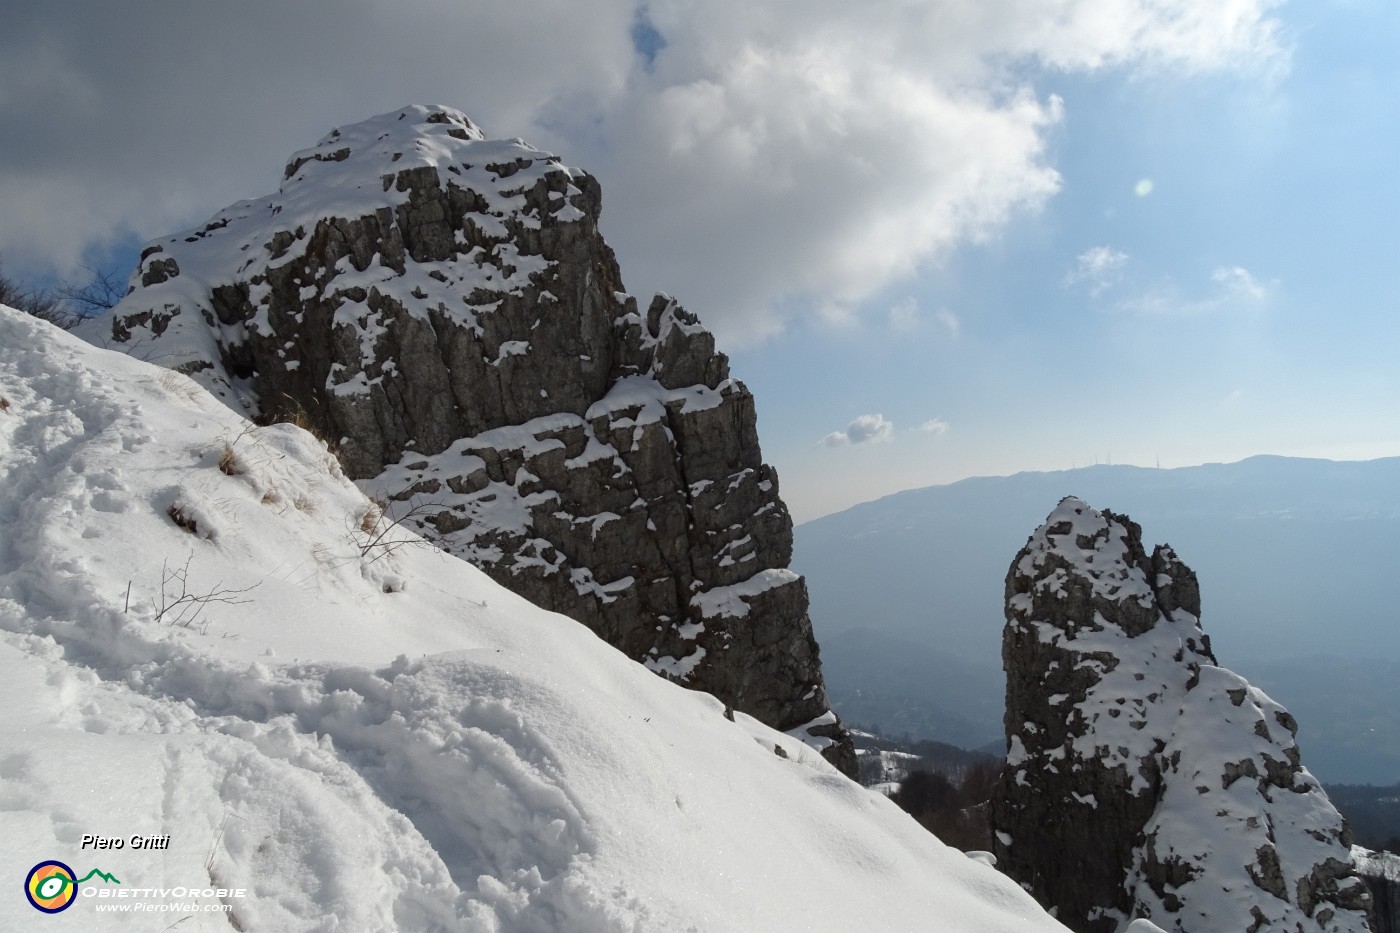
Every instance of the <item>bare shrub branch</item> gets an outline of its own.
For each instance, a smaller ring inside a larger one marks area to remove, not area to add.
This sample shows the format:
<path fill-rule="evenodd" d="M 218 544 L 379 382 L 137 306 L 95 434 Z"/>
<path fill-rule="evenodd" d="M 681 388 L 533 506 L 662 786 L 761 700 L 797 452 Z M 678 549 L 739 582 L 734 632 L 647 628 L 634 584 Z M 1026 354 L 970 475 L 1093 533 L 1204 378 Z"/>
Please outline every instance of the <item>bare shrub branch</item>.
<path fill-rule="evenodd" d="M 169 569 L 167 561 L 163 560 L 159 601 L 152 599 L 152 606 L 155 613 L 154 622 L 165 622 L 173 627 L 189 628 L 210 604 L 240 605 L 252 600 L 239 598 L 243 594 L 250 592 L 260 584 L 242 588 L 223 588 L 221 580 L 208 590 L 201 593 L 190 591 L 189 570 L 193 555 L 192 551 L 181 568 Z"/>
<path fill-rule="evenodd" d="M 75 326 L 85 317 L 67 306 L 60 296 L 49 290 L 27 287 L 3 274 L 3 266 L 0 266 L 0 303 L 53 324 L 66 330 Z"/>
<path fill-rule="evenodd" d="M 406 523 L 415 518 L 426 516 L 442 511 L 444 507 L 440 503 L 414 499 L 410 500 L 410 508 L 401 514 L 395 515 L 389 510 L 387 500 L 377 497 L 371 501 L 359 518 L 357 530 L 358 536 L 352 532 L 362 558 L 369 557 L 371 563 L 406 546 L 434 548 L 433 544 L 412 531 Z"/>
<path fill-rule="evenodd" d="M 112 308 L 131 291 L 125 281 L 116 273 L 109 269 L 100 270 L 84 265 L 84 269 L 90 276 L 89 282 L 81 287 L 64 279 L 55 290 L 57 296 L 66 301 L 80 318 L 94 316 Z"/>

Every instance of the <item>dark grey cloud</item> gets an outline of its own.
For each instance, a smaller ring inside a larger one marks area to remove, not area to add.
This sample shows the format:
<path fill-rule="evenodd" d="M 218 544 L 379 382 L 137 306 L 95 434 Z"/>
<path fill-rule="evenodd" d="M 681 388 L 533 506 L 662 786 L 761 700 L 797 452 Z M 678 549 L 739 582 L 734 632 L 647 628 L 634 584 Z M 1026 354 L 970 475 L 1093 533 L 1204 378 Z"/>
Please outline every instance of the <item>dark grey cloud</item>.
<path fill-rule="evenodd" d="M 1211 0 L 987 0 L 983 3 L 809 0 L 714 0 L 701 4 L 678 0 L 544 0 L 488 4 L 473 0 L 250 0 L 222 3 L 10 3 L 0 35 L 0 246 L 9 269 L 49 265 L 70 272 L 86 250 L 129 235 L 147 239 L 198 223 L 230 202 L 273 190 L 286 157 L 333 127 L 412 102 L 443 103 L 463 109 L 492 136 L 519 136 L 597 174 L 605 187 L 605 232 L 618 250 L 629 287 L 673 291 L 732 344 L 780 331 L 791 312 L 849 318 L 868 298 L 961 241 L 986 235 L 1053 194 L 1059 181 L 1046 153 L 1046 132 L 1059 121 L 1060 103 L 1025 80 L 1041 68 L 1170 67 L 1192 72 L 1277 58 L 1268 0 L 1218 4 Z"/>
<path fill-rule="evenodd" d="M 495 135 L 541 135 L 533 121 L 544 102 L 604 92 L 621 82 L 631 65 L 630 4 L 553 2 L 493 4 L 415 0 L 392 4 L 356 0 L 291 2 L 176 3 L 138 2 L 13 5 L 0 39 L 0 197 L 7 214 L 0 222 L 0 250 L 12 261 L 71 269 L 85 246 L 128 231 L 146 239 L 200 221 L 226 204 L 274 191 L 286 155 L 314 143 L 329 128 L 416 101 L 457 105 Z"/>

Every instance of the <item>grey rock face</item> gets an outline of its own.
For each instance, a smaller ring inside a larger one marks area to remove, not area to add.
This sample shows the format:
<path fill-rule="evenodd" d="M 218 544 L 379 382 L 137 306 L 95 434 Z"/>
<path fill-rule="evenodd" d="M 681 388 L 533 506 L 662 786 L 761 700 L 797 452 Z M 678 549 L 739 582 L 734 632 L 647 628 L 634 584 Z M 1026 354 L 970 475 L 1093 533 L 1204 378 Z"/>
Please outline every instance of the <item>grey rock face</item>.
<path fill-rule="evenodd" d="M 602 195 L 594 178 L 520 142 L 488 140 L 464 115 L 445 107 L 411 107 L 342 129 L 290 159 L 278 194 L 232 206 L 198 230 L 147 246 L 128 298 L 88 337 L 188 373 L 234 406 L 265 420 L 297 420 L 332 442 L 346 470 L 395 516 L 532 601 L 575 618 L 649 668 L 809 741 L 849 774 L 855 774 L 854 749 L 827 702 L 802 579 L 790 571 L 792 523 L 756 437 L 753 398 L 695 317 L 666 295 L 643 308 L 623 288 L 616 260 L 597 230 Z"/>
<path fill-rule="evenodd" d="M 1007 577 L 1003 659 L 1007 674 L 1008 765 L 992 806 L 998 863 L 1073 929 L 1087 933 L 1112 933 L 1141 917 L 1168 931 L 1367 931 L 1365 886 L 1354 874 L 1346 826 L 1315 779 L 1302 767 L 1291 715 L 1241 678 L 1218 665 L 1199 622 L 1201 593 L 1194 573 L 1165 545 L 1147 555 L 1136 523 L 1072 498 L 1062 501 L 1013 561 Z"/>

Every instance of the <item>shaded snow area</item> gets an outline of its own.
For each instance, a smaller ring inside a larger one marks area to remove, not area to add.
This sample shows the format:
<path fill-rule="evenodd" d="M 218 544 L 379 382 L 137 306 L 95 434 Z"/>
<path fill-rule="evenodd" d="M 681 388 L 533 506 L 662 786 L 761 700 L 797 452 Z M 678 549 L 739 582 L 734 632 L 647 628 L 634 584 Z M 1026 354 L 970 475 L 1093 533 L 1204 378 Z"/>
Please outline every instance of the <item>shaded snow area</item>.
<path fill-rule="evenodd" d="M 287 424 L 255 429 L 184 376 L 85 345 L 49 326 L 0 307 L 0 687 L 8 714 L 0 727 L 0 807 L 5 810 L 0 929 L 230 931 L 682 931 L 911 930 L 1046 931 L 1062 929 L 1006 878 L 938 842 L 885 799 L 846 780 L 801 743 L 651 674 L 575 623 L 523 602 L 471 567 L 378 520 L 376 510 L 313 437 Z M 45 918 L 26 901 L 19 883 L 39 861 L 58 859 L 85 877 L 70 908 Z M 83 836 L 169 836 L 167 848 L 84 849 Z M 178 899 L 202 912 L 151 914 L 137 921 L 98 908 L 122 903 L 167 912 Z"/>

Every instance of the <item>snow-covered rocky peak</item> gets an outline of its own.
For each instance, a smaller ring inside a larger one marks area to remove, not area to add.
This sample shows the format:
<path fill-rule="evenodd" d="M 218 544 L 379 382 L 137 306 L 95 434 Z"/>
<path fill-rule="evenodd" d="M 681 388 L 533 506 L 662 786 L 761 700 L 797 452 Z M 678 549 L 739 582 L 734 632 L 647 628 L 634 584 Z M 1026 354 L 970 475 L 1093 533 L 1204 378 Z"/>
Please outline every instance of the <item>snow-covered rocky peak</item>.
<path fill-rule="evenodd" d="M 1003 659 L 1007 674 L 1007 767 L 994 809 L 1000 863 L 1072 928 L 1090 933 L 1111 933 L 1140 918 L 1174 933 L 1233 930 L 1360 931 L 1366 929 L 1364 887 L 1353 873 L 1345 824 L 1300 760 L 1294 720 L 1283 708 L 1235 674 L 1218 666 L 1200 623 L 1200 593 L 1196 575 L 1165 545 L 1147 554 L 1139 527 L 1127 518 L 1068 497 L 1060 503 L 1012 562 L 1007 578 Z"/>
<path fill-rule="evenodd" d="M 446 107 L 411 106 L 328 133 L 318 146 L 292 155 L 277 193 L 236 203 L 193 230 L 152 241 L 143 249 L 130 294 L 115 316 L 82 327 L 85 336 L 188 373 L 219 396 L 253 416 L 291 415 L 299 382 L 340 397 L 366 395 L 384 379 L 385 344 L 383 304 L 390 302 L 423 324 L 438 318 L 467 328 L 500 357 L 502 343 L 478 317 L 498 310 L 503 298 L 526 299 L 536 319 L 553 312 L 567 318 L 574 309 L 545 285 L 553 260 L 609 265 L 616 280 L 615 263 L 596 230 L 601 195 L 592 177 L 518 140 L 488 140 L 464 114 Z M 362 473 L 412 440 L 421 447 L 439 442 L 420 416 L 386 437 L 352 438 L 343 456 Z M 318 326 L 338 330 L 356 343 L 323 355 L 288 345 L 274 347 L 276 362 L 296 379 L 256 369 L 261 343 Z M 610 359 L 579 367 L 583 353 L 551 361 L 563 376 L 599 383 Z M 303 413 L 319 427 L 334 428 L 335 415 L 315 410 Z M 604 342 L 583 333 L 576 350 L 602 349 Z M 626 297 L 603 294 L 609 311 Z"/>
<path fill-rule="evenodd" d="M 111 315 L 83 327 L 86 338 L 185 373 L 236 410 L 263 422 L 295 421 L 330 439 L 345 470 L 398 517 L 539 605 L 570 615 L 658 673 L 707 691 L 785 731 L 796 731 L 855 775 L 854 750 L 828 704 L 802 580 L 789 570 L 792 522 L 759 448 L 753 399 L 695 316 L 664 294 L 643 305 L 625 291 L 613 253 L 597 231 L 602 195 L 594 178 L 520 142 L 487 139 L 462 113 L 441 107 L 409 107 L 337 130 L 289 159 L 278 193 L 231 206 L 197 229 L 146 246 L 131 292 Z"/>
<path fill-rule="evenodd" d="M 944 930 L 962 933 L 1053 933 L 1064 929 L 1005 877 L 939 842 L 888 801 L 844 778 L 802 741 L 647 672 L 570 619 L 541 610 L 387 520 L 315 437 L 291 424 L 253 425 L 183 375 L 92 347 L 39 320 L 0 306 L 0 706 L 0 799 L 6 843 L 0 847 L 0 930 L 127 930 L 434 933 L 847 930 Z M 63 913 L 44 917 L 20 892 L 27 872 L 50 859 L 72 868 L 77 896 Z M 84 835 L 122 840 L 123 848 L 83 846 Z M 125 844 L 132 838 L 160 840 L 160 849 Z"/>
<path fill-rule="evenodd" d="M 316 146 L 293 154 L 287 165 L 279 191 L 285 196 L 291 191 L 307 185 L 316 188 L 359 187 L 368 176 L 393 177 L 404 169 L 428 166 L 440 171 L 468 169 L 492 158 L 492 149 L 515 149 L 538 157 L 543 155 L 520 141 L 486 143 L 485 135 L 464 113 L 446 106 L 413 105 L 329 132 Z"/>
<path fill-rule="evenodd" d="M 1086 620 L 1086 628 L 1102 632 L 1112 627 L 1120 637 L 1133 638 L 1156 630 L 1158 638 L 1180 638 L 1183 650 L 1200 662 L 1214 663 L 1208 638 L 1199 628 L 1200 596 L 1196 578 L 1167 544 L 1156 548 L 1149 559 L 1141 547 L 1141 529 L 1126 517 L 1096 510 L 1078 498 L 1068 497 L 1061 501 L 1028 541 L 1013 568 L 1012 578 L 1028 584 L 1010 596 L 1009 605 L 1029 623 L 1034 620 L 1036 601 L 1071 602 Z"/>

